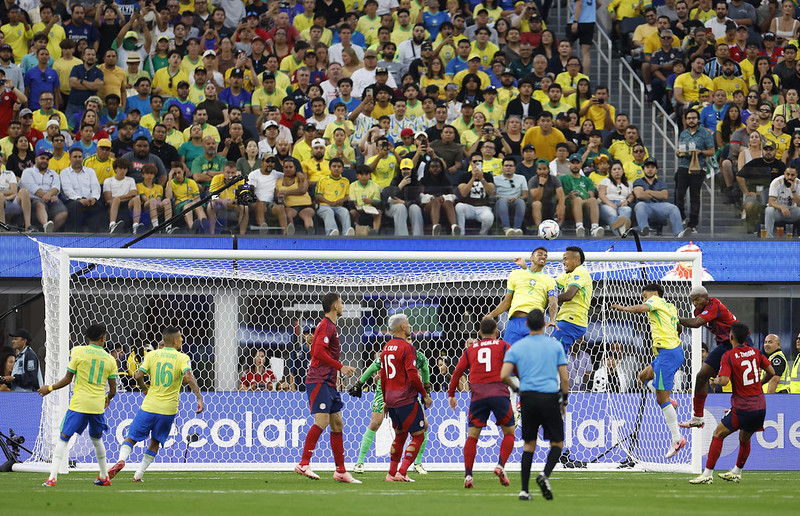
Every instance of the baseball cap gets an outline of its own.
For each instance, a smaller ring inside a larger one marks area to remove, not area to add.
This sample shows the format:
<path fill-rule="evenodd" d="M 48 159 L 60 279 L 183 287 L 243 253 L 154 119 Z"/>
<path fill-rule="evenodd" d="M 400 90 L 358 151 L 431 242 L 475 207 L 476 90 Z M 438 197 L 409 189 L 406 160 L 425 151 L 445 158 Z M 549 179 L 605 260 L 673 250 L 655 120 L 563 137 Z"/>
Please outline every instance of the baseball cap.
<path fill-rule="evenodd" d="M 307 131 L 312 130 L 316 131 L 317 129 L 316 125 L 314 123 L 310 123 L 310 122 L 305 124 L 304 129 Z"/>
<path fill-rule="evenodd" d="M 762 37 L 763 40 L 767 40 L 767 39 L 771 40 L 775 40 L 777 38 L 776 37 L 775 33 L 771 32 L 765 32 Z"/>
<path fill-rule="evenodd" d="M 648 157 L 643 163 L 643 165 L 650 165 L 659 166 L 657 165 L 657 161 L 656 159 L 652 157 Z"/>
<path fill-rule="evenodd" d="M 373 49 L 367 49 L 364 53 L 364 57 L 373 56 L 373 57 L 377 57 L 378 53 Z"/>
<path fill-rule="evenodd" d="M 575 161 L 581 161 L 581 155 L 577 153 L 574 153 L 569 156 L 569 160 L 570 162 Z"/>
<path fill-rule="evenodd" d="M 405 128 L 401 130 L 400 136 L 412 136 L 414 135 L 414 131 L 411 129 L 409 128 Z"/>
<path fill-rule="evenodd" d="M 20 118 L 21 118 L 28 115 L 33 115 L 33 111 L 28 108 L 24 108 L 22 109 L 21 109 L 19 114 Z"/>
<path fill-rule="evenodd" d="M 609 159 L 610 159 L 608 155 L 604 153 L 602 153 L 600 154 L 594 158 L 593 162 L 604 161 L 609 161 Z"/>
<path fill-rule="evenodd" d="M 321 138 L 317 138 L 312 141 L 312 147 L 318 147 L 320 146 L 325 147 L 325 140 Z"/>
<path fill-rule="evenodd" d="M 97 144 L 98 148 L 101 147 L 109 147 L 109 149 L 112 145 L 110 139 L 104 138 L 99 140 Z"/>
<path fill-rule="evenodd" d="M 549 166 L 549 163 L 547 159 L 541 158 L 536 161 L 536 165 L 545 165 Z"/>
<path fill-rule="evenodd" d="M 127 57 L 126 59 L 126 63 L 142 62 L 141 61 L 141 56 L 137 53 L 130 53 Z"/>
<path fill-rule="evenodd" d="M 747 31 L 747 26 L 743 25 L 738 25 L 736 30 L 742 30 Z"/>
<path fill-rule="evenodd" d="M 412 160 L 407 158 L 405 158 L 401 161 L 400 165 L 400 169 L 413 169 L 414 165 Z"/>
<path fill-rule="evenodd" d="M 535 147 L 531 144 L 527 144 L 521 149 L 524 151 L 529 151 L 527 150 L 534 151 L 535 151 Z"/>
<path fill-rule="evenodd" d="M 376 75 L 379 74 L 388 74 L 388 72 L 387 68 L 383 67 L 377 67 L 375 71 Z"/>
<path fill-rule="evenodd" d="M 453 83 L 448 83 L 445 87 L 445 89 L 458 89 L 458 85 L 457 85 Z"/>
<path fill-rule="evenodd" d="M 169 41 L 169 37 L 165 35 L 162 35 L 157 38 L 157 41 L 164 40 Z"/>
<path fill-rule="evenodd" d="M 556 119 L 565 120 L 569 120 L 570 116 L 569 114 L 565 112 L 560 112 L 556 117 Z"/>
<path fill-rule="evenodd" d="M 231 77 L 244 77 L 244 70 L 240 68 L 234 68 L 231 73 Z"/>
<path fill-rule="evenodd" d="M 262 80 L 270 78 L 275 80 L 275 76 L 274 72 L 268 70 L 262 73 Z"/>
<path fill-rule="evenodd" d="M 188 87 L 190 86 L 188 82 L 182 80 L 177 84 L 177 88 Z"/>
<path fill-rule="evenodd" d="M 493 86 L 488 86 L 488 87 L 484 89 L 484 94 L 488 93 L 497 94 L 497 89 Z"/>
<path fill-rule="evenodd" d="M 0 51 L 4 51 L 5 50 L 9 51 L 13 51 L 13 49 L 9 44 L 5 43 L 1 45 L 0 46 Z"/>
<path fill-rule="evenodd" d="M 19 328 L 9 333 L 9 336 L 14 337 L 18 337 L 25 338 L 28 342 L 32 341 L 32 338 L 28 330 L 24 328 Z"/>
<path fill-rule="evenodd" d="M 138 41 L 139 36 L 137 32 L 133 31 L 128 31 L 125 35 L 125 39 L 130 39 L 128 38 L 137 39 Z"/>
<path fill-rule="evenodd" d="M 262 161 L 265 161 L 271 159 L 275 160 L 275 155 L 271 152 L 267 151 L 261 156 Z"/>
<path fill-rule="evenodd" d="M 53 153 L 50 149 L 42 147 L 44 148 L 40 148 L 36 153 L 36 156 L 45 155 L 45 154 L 52 158 L 53 154 Z"/>
<path fill-rule="evenodd" d="M 419 131 L 414 134 L 414 138 L 428 138 L 428 136 L 426 132 L 423 131 Z"/>
<path fill-rule="evenodd" d="M 429 42 L 423 42 L 420 48 L 422 49 L 420 50 L 432 50 L 432 44 Z"/>
<path fill-rule="evenodd" d="M 208 49 L 210 50 L 206 50 L 203 54 L 202 57 L 210 57 L 208 56 L 216 57 L 216 53 L 214 50 Z"/>
<path fill-rule="evenodd" d="M 59 122 L 55 120 L 49 120 L 46 125 L 46 128 L 48 128 L 51 126 L 56 126 L 54 127 L 60 128 L 60 122 Z"/>
<path fill-rule="evenodd" d="M 467 100 L 462 103 L 462 108 L 465 107 L 470 107 L 474 108 L 476 106 L 476 102 Z"/>
<path fill-rule="evenodd" d="M 257 35 L 256 35 L 252 38 L 251 43 L 257 40 L 260 41 L 265 42 L 265 40 L 261 37 Z"/>
<path fill-rule="evenodd" d="M 273 120 L 268 120 L 264 125 L 265 130 L 267 128 L 273 127 L 278 128 L 279 126 L 279 124 Z"/>
<path fill-rule="evenodd" d="M 776 148 L 774 143 L 773 142 L 768 140 L 763 145 L 763 149 L 771 148 L 774 149 Z"/>
<path fill-rule="evenodd" d="M 199 67 L 195 68 L 195 74 L 199 72 L 207 73 L 207 70 L 202 66 L 197 66 Z"/>
<path fill-rule="evenodd" d="M 478 59 L 480 62 L 481 58 L 478 54 L 475 53 L 469 54 L 468 61 L 470 61 L 474 59 Z"/>

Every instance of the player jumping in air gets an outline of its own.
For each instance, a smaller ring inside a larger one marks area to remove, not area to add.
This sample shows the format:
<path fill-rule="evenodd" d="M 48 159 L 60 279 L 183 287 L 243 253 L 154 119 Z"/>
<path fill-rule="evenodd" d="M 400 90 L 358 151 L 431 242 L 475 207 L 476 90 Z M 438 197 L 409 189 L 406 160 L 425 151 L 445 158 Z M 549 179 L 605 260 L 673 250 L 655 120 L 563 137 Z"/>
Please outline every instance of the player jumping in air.
<path fill-rule="evenodd" d="M 557 294 L 555 280 L 542 271 L 547 263 L 548 251 L 543 247 L 537 247 L 531 254 L 531 265 L 529 269 L 527 263 L 520 257 L 513 262 L 520 266 L 523 270 L 514 270 L 508 275 L 506 295 L 493 311 L 484 316 L 484 319 L 496 317 L 508 310 L 509 320 L 504 333 L 505 340 L 511 344 L 528 335 L 526 324 L 527 313 L 534 309 L 549 310 L 550 320 L 549 326 L 556 326 L 557 302 Z"/>
<path fill-rule="evenodd" d="M 188 384 L 198 403 L 194 412 L 200 414 L 204 409 L 201 393 L 191 370 L 191 364 L 188 355 L 181 352 L 183 338 L 180 329 L 168 326 L 163 332 L 159 349 L 148 352 L 134 377 L 138 385 L 146 395 L 142 404 L 128 430 L 127 436 L 120 449 L 120 454 L 117 462 L 109 471 L 109 477 L 114 478 L 125 466 L 135 444 L 150 437 L 150 443 L 139 466 L 133 477 L 133 482 L 141 482 L 145 472 L 153 461 L 159 449 L 169 437 L 169 433 L 178 411 L 180 391 L 183 383 Z M 150 375 L 149 389 L 144 383 L 144 375 Z"/>
<path fill-rule="evenodd" d="M 314 423 L 309 430 L 306 437 L 301 462 L 294 467 L 297 473 L 315 480 L 321 478 L 308 466 L 320 435 L 330 425 L 330 442 L 336 468 L 332 478 L 337 481 L 347 483 L 362 483 L 346 471 L 344 461 L 343 426 L 341 411 L 343 404 L 337 388 L 339 371 L 346 376 L 353 376 L 356 371 L 353 367 L 344 365 L 339 361 L 340 351 L 337 322 L 343 311 L 343 303 L 338 293 L 329 293 L 322 297 L 322 305 L 325 316 L 315 330 L 311 348 L 311 359 L 305 383 L 311 411 L 314 417 Z"/>
<path fill-rule="evenodd" d="M 362 437 L 358 459 L 353 469 L 353 473 L 364 474 L 364 463 L 366 456 L 374 441 L 377 431 L 383 422 L 385 410 L 380 381 L 380 377 L 377 378 L 371 412 L 371 420 Z M 353 387 L 348 392 L 353 396 L 361 398 L 363 384 L 381 369 L 381 363 L 379 354 L 372 365 L 368 367 Z M 416 357 L 416 364 L 424 387 L 427 392 L 431 391 L 429 362 L 421 351 L 417 350 Z M 427 443 L 427 430 L 414 463 L 414 468 L 417 473 L 424 475 L 428 473 L 422 464 L 422 459 Z"/>
<path fill-rule="evenodd" d="M 720 473 L 719 477 L 725 480 L 738 483 L 741 479 L 742 470 L 750 453 L 750 441 L 753 433 L 763 430 L 766 409 L 765 398 L 761 385 L 760 370 L 764 370 L 767 382 L 776 374 L 767 358 L 758 350 L 747 344 L 749 329 L 745 324 L 737 321 L 731 324 L 729 341 L 733 347 L 721 357 L 719 373 L 712 382 L 721 386 L 732 382 L 731 409 L 726 414 L 716 428 L 710 445 L 705 469 L 701 475 L 690 480 L 690 484 L 712 484 L 714 467 L 721 453 L 724 439 L 735 431 L 739 430 L 739 451 L 735 467 L 728 472 Z"/>
<path fill-rule="evenodd" d="M 670 398 L 675 374 L 683 363 L 684 356 L 681 344 L 677 311 L 676 307 L 662 298 L 664 291 L 662 285 L 652 283 L 644 286 L 642 290 L 643 304 L 629 306 L 611 305 L 611 309 L 633 313 L 647 313 L 650 325 L 655 360 L 638 374 L 639 381 L 650 389 L 655 390 L 657 402 L 662 410 L 664 418 L 671 433 L 672 441 L 665 458 L 671 458 L 687 444 L 687 440 L 681 436 L 675 409 L 676 403 Z"/>
<path fill-rule="evenodd" d="M 88 326 L 84 332 L 89 344 L 84 346 L 77 346 L 72 349 L 66 375 L 55 384 L 42 386 L 37 392 L 43 396 L 68 385 L 75 379 L 74 392 L 60 430 L 59 439 L 54 448 L 50 476 L 42 485 L 46 487 L 55 487 L 57 480 L 58 472 L 69 441 L 73 434 L 83 432 L 88 424 L 90 437 L 95 449 L 99 470 L 99 475 L 94 483 L 99 486 L 110 486 L 111 482 L 107 471 L 106 452 L 102 437 L 103 432 L 108 429 L 104 413 L 116 393 L 116 380 L 118 372 L 115 359 L 103 349 L 107 336 L 106 327 L 102 324 Z M 105 390 L 107 382 L 109 390 L 107 395 Z"/>
<path fill-rule="evenodd" d="M 718 373 L 722 356 L 732 348 L 729 338 L 731 324 L 737 321 L 735 315 L 731 313 L 725 305 L 715 298 L 709 298 L 706 288 L 701 286 L 695 286 L 690 293 L 690 298 L 694 308 L 694 318 L 679 318 L 680 325 L 689 328 L 699 328 L 706 325 L 715 336 L 716 346 L 708 355 L 696 377 L 693 399 L 693 417 L 688 421 L 681 423 L 680 426 L 686 428 L 697 427 L 701 428 L 704 426 L 703 417 L 705 402 L 708 392 L 709 379 Z"/>
<path fill-rule="evenodd" d="M 478 439 L 488 420 L 490 414 L 493 414 L 498 425 L 502 427 L 503 437 L 500 446 L 499 459 L 494 471 L 503 486 L 510 486 L 504 467 L 514 445 L 514 415 L 511 405 L 508 388 L 502 381 L 500 375 L 505 354 L 510 347 L 509 343 L 499 339 L 496 322 L 492 319 L 483 319 L 481 322 L 478 341 L 469 345 L 460 358 L 449 384 L 448 396 L 451 409 L 456 410 L 457 402 L 455 391 L 463 374 L 469 369 L 471 397 L 469 412 L 469 428 L 464 450 L 465 473 L 464 488 L 474 488 L 472 470 L 477 450 Z"/>
<path fill-rule="evenodd" d="M 430 408 L 432 400 L 420 379 L 416 365 L 416 350 L 408 340 L 412 333 L 411 326 L 406 315 L 399 313 L 390 317 L 388 322 L 389 330 L 393 337 L 384 346 L 381 353 L 381 387 L 385 404 L 396 434 L 391 449 L 390 468 L 385 480 L 392 481 L 414 482 L 408 477 L 407 472 L 417 455 L 424 441 L 427 424 L 423 408 L 416 396 L 421 395 L 425 408 Z M 403 455 L 403 446 L 410 433 L 411 440 Z M 403 459 L 400 464 L 401 455 Z"/>

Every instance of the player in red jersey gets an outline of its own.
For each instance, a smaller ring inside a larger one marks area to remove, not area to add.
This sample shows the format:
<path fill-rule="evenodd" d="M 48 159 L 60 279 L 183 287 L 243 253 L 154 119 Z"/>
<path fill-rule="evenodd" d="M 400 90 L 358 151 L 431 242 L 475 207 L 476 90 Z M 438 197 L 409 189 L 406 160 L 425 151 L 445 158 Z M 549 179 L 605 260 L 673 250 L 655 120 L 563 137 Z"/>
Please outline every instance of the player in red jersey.
<path fill-rule="evenodd" d="M 339 370 L 343 375 L 350 377 L 356 373 L 355 368 L 344 365 L 339 361 L 340 345 L 336 323 L 343 312 L 343 302 L 337 293 L 330 293 L 323 296 L 322 303 L 325 316 L 316 328 L 311 348 L 311 359 L 305 381 L 307 393 L 314 422 L 307 434 L 301 461 L 294 469 L 297 473 L 316 480 L 321 478 L 309 468 L 310 460 L 318 440 L 324 429 L 330 425 L 330 441 L 336 469 L 333 475 L 334 480 L 347 483 L 362 483 L 346 471 L 344 464 L 343 427 L 341 412 L 343 405 L 337 387 Z"/>
<path fill-rule="evenodd" d="M 426 391 L 417 370 L 416 363 L 416 350 L 408 340 L 412 334 L 411 327 L 406 314 L 399 313 L 390 317 L 388 322 L 389 330 L 393 338 L 384 345 L 381 354 L 381 386 L 385 407 L 391 419 L 396 434 L 391 449 L 391 458 L 389 472 L 386 477 L 386 481 L 414 482 L 407 476 L 407 471 L 415 459 L 424 440 L 427 426 L 423 408 L 417 398 L 417 394 L 421 395 L 425 408 L 429 408 L 433 401 Z M 400 459 L 404 444 L 410 432 L 412 440 L 406 449 L 401 464 Z"/>
<path fill-rule="evenodd" d="M 741 479 L 741 473 L 750 452 L 750 441 L 753 433 L 763 430 L 766 408 L 765 398 L 761 384 L 760 369 L 764 370 L 767 381 L 776 374 L 769 361 L 759 350 L 748 345 L 746 341 L 750 331 L 745 324 L 737 321 L 731 325 L 730 338 L 732 349 L 723 355 L 718 376 L 714 380 L 714 384 L 725 385 L 732 382 L 731 408 L 723 418 L 715 430 L 709 450 L 705 469 L 701 475 L 690 480 L 690 484 L 713 484 L 713 468 L 720 455 L 725 437 L 739 430 L 739 449 L 736 465 L 732 470 L 718 475 L 722 479 L 738 483 Z"/>
<path fill-rule="evenodd" d="M 500 375 L 506 350 L 510 348 L 510 344 L 498 338 L 497 323 L 492 319 L 482 319 L 479 334 L 480 340 L 469 345 L 462 355 L 456 367 L 450 382 L 448 392 L 450 408 L 455 410 L 457 406 L 455 391 L 462 375 L 469 369 L 469 379 L 471 394 L 468 435 L 464 448 L 465 475 L 464 488 L 474 488 L 472 469 L 476 455 L 478 439 L 490 416 L 493 412 L 497 424 L 502 427 L 503 437 L 501 442 L 498 463 L 494 471 L 503 486 L 511 485 L 503 469 L 514 445 L 514 415 L 511 405 L 508 387 L 502 381 Z"/>
<path fill-rule="evenodd" d="M 707 290 L 701 286 L 695 286 L 690 293 L 690 299 L 695 308 L 693 318 L 679 318 L 680 324 L 687 328 L 699 328 L 705 325 L 715 335 L 716 346 L 708 355 L 696 377 L 693 401 L 693 417 L 688 421 L 681 423 L 680 426 L 686 428 L 697 427 L 701 429 L 704 425 L 703 418 L 705 402 L 708 392 L 709 379 L 718 373 L 722 356 L 732 348 L 729 338 L 731 324 L 737 321 L 736 316 L 729 311 L 727 307 L 716 298 L 709 298 Z"/>

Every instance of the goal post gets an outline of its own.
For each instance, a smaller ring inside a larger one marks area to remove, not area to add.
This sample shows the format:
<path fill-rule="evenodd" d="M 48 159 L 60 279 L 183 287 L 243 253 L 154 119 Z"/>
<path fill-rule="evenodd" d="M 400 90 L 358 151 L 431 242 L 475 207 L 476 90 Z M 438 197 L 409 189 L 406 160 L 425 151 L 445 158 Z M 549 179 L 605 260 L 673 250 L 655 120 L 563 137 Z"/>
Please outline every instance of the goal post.
<path fill-rule="evenodd" d="M 321 296 L 332 290 L 340 293 L 346 308 L 339 322 L 343 362 L 364 371 L 387 338 L 386 321 L 394 312 L 408 315 L 414 331 L 412 342 L 429 359 L 434 405 L 426 412 L 430 427 L 423 462 L 429 470 L 462 470 L 469 392 L 457 392 L 458 410 L 451 411 L 447 403 L 447 382 L 468 338 L 476 336 L 477 322 L 503 298 L 513 258 L 530 256 L 528 252 L 345 251 L 283 251 L 60 248 L 40 243 L 46 335 L 46 381 L 51 384 L 64 375 L 72 346 L 85 343 L 81 333 L 87 325 L 101 321 L 109 327 L 108 351 L 118 348 L 124 371 L 129 355 L 157 345 L 164 326 L 177 325 L 184 332 L 184 351 L 189 355 L 207 407 L 201 415 L 193 414 L 193 395 L 184 391 L 172 432 L 153 465 L 153 470 L 273 470 L 290 469 L 299 460 L 305 434 L 311 422 L 302 376 L 307 365 L 303 342 L 321 317 Z M 690 289 L 702 283 L 702 257 L 700 252 L 587 252 L 585 262 L 595 283 L 589 326 L 579 353 L 570 353 L 571 406 L 565 421 L 566 445 L 572 457 L 599 471 L 627 467 L 637 470 L 699 472 L 703 450 L 700 431 L 684 431 L 691 444 L 670 461 L 662 459 L 670 436 L 655 400 L 635 382 L 635 372 L 653 359 L 647 316 L 610 311 L 607 305 L 641 303 L 641 286 L 657 280 L 681 315 L 691 315 Z M 106 413 L 110 431 L 104 436 L 110 461 L 115 458 L 125 432 L 144 397 L 124 374 L 118 382 L 120 391 Z M 356 462 L 362 434 L 370 420 L 374 383 L 369 381 L 362 399 L 352 398 L 345 392 L 355 379 L 345 379 L 341 382 L 347 463 Z M 22 468 L 35 469 L 47 465 L 70 395 L 67 388 L 44 398 L 39 432 L 32 457 Z M 681 333 L 686 362 L 676 376 L 675 397 L 681 419 L 691 416 L 691 388 L 701 362 L 701 329 Z M 475 470 L 493 468 L 501 431 L 490 423 L 480 438 Z M 391 430 L 385 421 L 366 459 L 367 470 L 387 467 Z M 69 457 L 80 468 L 94 468 L 93 449 L 87 437 L 75 438 Z M 326 435 L 320 441 L 313 461 L 316 469 L 334 468 Z M 554 276 L 563 273 L 562 252 L 550 252 L 545 272 Z M 519 428 L 510 463 L 518 463 L 522 446 Z M 274 377 L 261 375 L 256 361 L 266 361 Z M 140 460 L 144 449 L 139 444 L 131 456 L 133 462 Z M 547 452 L 539 447 L 533 460 L 543 463 Z M 242 382 L 250 374 L 262 383 Z M 500 316 L 501 331 L 507 318 Z"/>

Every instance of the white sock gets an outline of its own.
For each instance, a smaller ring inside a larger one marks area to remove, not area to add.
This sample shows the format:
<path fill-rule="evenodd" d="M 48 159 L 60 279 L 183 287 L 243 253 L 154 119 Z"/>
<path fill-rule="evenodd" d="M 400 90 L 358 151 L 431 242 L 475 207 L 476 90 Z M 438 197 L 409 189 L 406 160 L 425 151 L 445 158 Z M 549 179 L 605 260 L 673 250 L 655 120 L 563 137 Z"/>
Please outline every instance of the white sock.
<path fill-rule="evenodd" d="M 591 225 L 591 229 L 595 229 L 599 227 L 599 224 L 595 223 L 592 223 Z"/>
<path fill-rule="evenodd" d="M 737 466 L 734 466 L 731 471 L 734 474 L 741 475 L 742 473 L 742 469 Z"/>
<path fill-rule="evenodd" d="M 644 384 L 645 388 L 649 390 L 650 392 L 655 393 L 656 391 L 655 387 L 654 386 L 654 382 L 651 378 L 651 380 L 649 380 Z"/>
<path fill-rule="evenodd" d="M 108 477 L 107 465 L 106 450 L 102 438 L 90 438 L 94 446 L 96 453 L 97 460 L 99 468 L 99 478 L 104 479 Z"/>
<path fill-rule="evenodd" d="M 681 440 L 681 436 L 678 424 L 678 420 L 676 411 L 672 404 L 668 402 L 666 406 L 661 408 L 666 422 L 670 430 L 672 435 L 672 439 L 673 443 Z"/>
<path fill-rule="evenodd" d="M 145 454 L 141 463 L 134 475 L 134 479 L 141 479 L 149 466 L 153 461 L 155 459 L 155 455 L 151 455 L 149 449 Z"/>
<path fill-rule="evenodd" d="M 130 444 L 126 442 L 124 442 L 121 447 L 119 455 L 118 462 L 121 461 L 127 461 L 132 451 L 132 448 Z"/>
<path fill-rule="evenodd" d="M 59 470 L 62 460 L 63 456 L 67 449 L 68 443 L 59 438 L 55 446 L 52 458 L 51 469 L 49 479 L 57 480 Z"/>
<path fill-rule="evenodd" d="M 702 476 L 707 477 L 712 477 L 713 475 L 713 470 L 706 468 L 705 468 L 702 474 Z"/>

